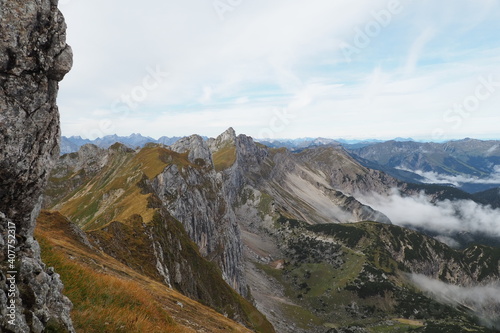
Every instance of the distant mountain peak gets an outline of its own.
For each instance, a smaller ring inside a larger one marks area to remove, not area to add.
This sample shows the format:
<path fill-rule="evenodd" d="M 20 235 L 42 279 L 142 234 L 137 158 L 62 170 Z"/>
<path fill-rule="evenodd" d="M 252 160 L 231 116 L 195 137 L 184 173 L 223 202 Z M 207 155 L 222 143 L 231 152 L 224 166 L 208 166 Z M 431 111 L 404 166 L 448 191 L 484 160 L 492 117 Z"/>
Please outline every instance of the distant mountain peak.
<path fill-rule="evenodd" d="M 412 138 L 406 138 L 398 137 L 394 139 L 393 140 L 393 141 L 402 142 L 412 142 L 416 141 Z"/>
<path fill-rule="evenodd" d="M 209 145 L 211 151 L 214 152 L 224 147 L 231 146 L 235 146 L 236 142 L 236 138 L 237 138 L 235 130 L 231 127 L 215 138 L 212 138 L 208 140 L 208 147 Z"/>

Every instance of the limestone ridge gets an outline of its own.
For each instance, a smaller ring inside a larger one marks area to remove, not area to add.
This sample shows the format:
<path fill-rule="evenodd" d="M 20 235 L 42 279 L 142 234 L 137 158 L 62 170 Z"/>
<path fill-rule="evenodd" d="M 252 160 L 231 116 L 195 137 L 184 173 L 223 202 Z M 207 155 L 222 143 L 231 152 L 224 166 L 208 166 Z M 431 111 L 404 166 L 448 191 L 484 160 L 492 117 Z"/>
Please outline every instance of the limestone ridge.
<path fill-rule="evenodd" d="M 170 147 L 163 161 L 164 165 L 148 182 L 150 189 L 161 203 L 161 207 L 182 224 L 189 237 L 197 244 L 201 255 L 218 265 L 226 282 L 242 295 L 246 296 L 247 290 L 243 270 L 243 243 L 241 239 L 240 220 L 249 218 L 239 209 L 243 201 L 242 193 L 251 189 L 272 199 L 278 211 L 287 211 L 303 218 L 311 224 L 368 220 L 390 222 L 384 215 L 335 189 L 326 175 L 328 169 L 335 165 L 334 160 L 325 167 L 325 172 L 316 175 L 306 164 L 315 162 L 284 150 L 274 150 L 255 143 L 251 137 L 237 134 L 230 128 L 216 138 L 205 140 L 198 135 L 182 138 Z M 82 207 L 66 203 L 73 199 L 65 196 L 80 188 L 79 193 L 93 193 L 86 183 L 93 177 L 111 179 L 118 177 L 114 170 L 126 169 L 126 161 L 142 151 L 133 151 L 120 144 L 113 145 L 108 151 L 89 144 L 82 147 L 78 153 L 63 155 L 53 172 L 45 206 L 54 209 L 60 209 L 86 230 L 95 230 L 86 222 L 93 220 L 96 226 L 111 222 L 103 215 L 104 221 L 98 215 L 114 206 L 108 200 L 120 200 L 125 190 L 115 189 L 111 192 L 103 195 L 103 202 L 98 205 L 97 213 L 88 219 L 83 218 L 69 206 Z M 169 273 L 161 274 L 166 282 L 184 279 L 177 269 L 168 269 Z M 118 163 L 117 149 L 130 151 L 130 157 L 123 157 L 125 162 Z M 97 175 L 106 165 L 113 165 L 109 176 Z M 251 216 L 255 223 L 260 223 L 261 215 Z M 97 201 L 94 197 L 88 205 Z M 153 149 L 154 145 L 143 149 Z M 345 159 L 343 152 L 338 152 Z M 352 161 L 353 166 L 360 166 Z"/>
<path fill-rule="evenodd" d="M 221 175 L 214 170 L 211 153 L 206 142 L 198 135 L 184 138 L 168 149 L 154 145 L 135 151 L 117 143 L 109 149 L 103 149 L 91 144 L 82 146 L 78 152 L 61 156 L 58 163 L 52 172 L 44 206 L 51 209 L 60 210 L 86 231 L 100 229 L 115 220 L 124 223 L 125 215 L 108 216 L 107 211 L 115 212 L 134 183 L 138 180 L 142 185 L 142 193 L 151 193 L 158 202 L 153 204 L 151 199 L 146 204 L 165 211 L 165 220 L 169 216 L 180 222 L 191 240 L 197 244 L 201 255 L 217 264 L 221 270 L 225 281 L 242 294 L 246 294 L 246 286 L 242 274 L 242 265 L 241 242 L 234 212 L 227 198 L 226 191 Z M 165 281 L 186 280 L 179 269 L 167 269 L 163 275 L 164 269 L 160 267 L 159 272 Z M 136 169 L 154 164 L 159 164 L 158 173 L 146 180 L 137 175 Z M 90 205 L 98 203 L 96 211 L 86 210 L 87 202 L 72 204 L 88 194 Z M 145 162 L 148 150 L 152 156 L 154 151 L 159 151 L 165 157 L 151 159 Z M 110 191 L 105 182 L 115 183 Z M 153 245 L 157 239 L 152 235 Z M 125 180 L 116 183 L 117 178 Z M 97 192 L 100 186 L 103 193 Z M 162 257 L 159 251 L 157 257 Z M 96 189 L 92 188 L 96 184 Z"/>
<path fill-rule="evenodd" d="M 284 149 L 270 149 L 254 142 L 252 138 L 245 135 L 236 136 L 231 128 L 215 139 L 209 139 L 208 144 L 213 154 L 215 163 L 226 164 L 225 168 L 219 168 L 223 176 L 228 199 L 235 208 L 245 200 L 241 197 L 242 191 L 252 189 L 271 197 L 276 209 L 290 212 L 312 224 L 368 220 L 391 223 L 386 216 L 361 203 L 350 195 L 357 191 L 372 189 L 382 192 L 390 189 L 395 180 L 379 172 L 362 167 L 341 148 L 333 147 L 306 150 L 297 154 Z M 230 150 L 234 150 L 234 161 L 227 163 Z M 226 159 L 217 158 L 222 154 Z"/>
<path fill-rule="evenodd" d="M 211 153 L 206 143 L 199 136 L 192 136 L 181 141 L 168 149 L 160 145 L 152 144 L 135 151 L 119 143 L 105 150 L 92 145 L 83 146 L 79 152 L 63 155 L 51 175 L 45 207 L 60 211 L 85 231 L 96 248 L 117 259 L 131 268 L 215 309 L 231 318 L 262 332 L 262 325 L 270 326 L 258 311 L 240 295 L 246 295 L 248 290 L 243 274 L 242 248 L 239 230 L 233 209 L 227 200 L 221 175 L 214 170 Z"/>
<path fill-rule="evenodd" d="M 0 154 L 2 158 L 0 162 L 0 266 L 0 331 L 5 332 L 41 332 L 48 328 L 74 332 L 69 315 L 71 304 L 61 293 L 62 287 L 59 276 L 41 262 L 39 244 L 33 238 L 35 220 L 40 210 L 41 198 L 50 170 L 59 153 L 59 116 L 56 102 L 58 83 L 72 67 L 72 50 L 66 43 L 66 27 L 63 16 L 57 8 L 57 0 L 0 0 Z M 14 223 L 17 241 L 16 252 L 16 284 L 19 291 L 15 298 L 16 304 L 15 325 L 8 324 L 7 307 L 8 298 L 6 280 L 7 229 L 10 222 Z"/>
<path fill-rule="evenodd" d="M 210 145 L 197 135 L 182 139 L 169 148 L 180 153 L 188 153 L 189 161 L 201 167 L 181 170 L 175 165 L 169 166 L 157 177 L 152 182 L 155 191 L 162 201 L 170 214 L 181 222 L 192 240 L 198 245 L 202 255 L 218 263 L 222 271 L 224 280 L 242 295 L 246 295 L 247 289 L 243 274 L 243 259 L 240 232 L 232 206 L 228 197 L 228 191 L 220 174 L 216 172 Z"/>
<path fill-rule="evenodd" d="M 268 155 L 268 150 L 257 146 L 251 137 L 241 134 L 237 136 L 233 128 L 230 128 L 216 138 L 210 138 L 207 142 L 214 157 L 215 168 L 220 170 L 224 180 L 229 200 L 233 206 L 237 202 L 239 193 L 248 180 L 248 175 L 258 173 L 264 160 Z"/>
<path fill-rule="evenodd" d="M 256 305 L 281 333 L 325 332 L 324 324 L 351 327 L 353 323 L 375 325 L 387 331 L 394 328 L 393 318 L 416 318 L 419 327 L 428 319 L 429 331 L 435 326 L 444 327 L 453 317 L 458 331 L 490 332 L 479 328 L 467 314 L 468 310 L 437 303 L 412 287 L 411 273 L 466 287 L 498 281 L 498 251 L 484 246 L 471 247 L 463 251 L 453 250 L 429 237 L 391 224 L 387 217 L 356 200 L 357 193 L 374 191 L 383 195 L 395 187 L 412 192 L 412 184 L 404 184 L 382 172 L 363 167 L 340 146 L 321 146 L 294 152 L 266 147 L 253 141 L 251 137 L 236 134 L 232 128 L 215 138 L 206 140 L 196 135 L 185 138 L 168 148 L 157 144 L 150 144 L 138 151 L 117 143 L 107 150 L 88 144 L 77 153 L 62 156 L 53 172 L 47 194 L 56 209 L 83 228 L 94 246 L 121 261 L 130 267 L 214 308 L 252 329 L 251 315 L 244 307 L 253 308 L 234 292 L 230 285 L 242 295 L 247 295 L 246 284 Z M 485 310 L 473 310 L 487 318 L 497 318 L 498 309 L 496 305 Z M 273 331 L 269 328 L 257 331 Z"/>

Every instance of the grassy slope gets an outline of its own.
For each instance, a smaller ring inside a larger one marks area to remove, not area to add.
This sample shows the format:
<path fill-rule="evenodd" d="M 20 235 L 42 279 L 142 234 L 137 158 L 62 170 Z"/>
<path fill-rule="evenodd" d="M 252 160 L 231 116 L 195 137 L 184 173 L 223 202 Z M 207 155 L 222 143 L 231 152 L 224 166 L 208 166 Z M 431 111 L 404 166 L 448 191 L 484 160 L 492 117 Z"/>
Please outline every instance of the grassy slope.
<path fill-rule="evenodd" d="M 74 304 L 72 316 L 77 332 L 168 332 L 173 333 L 196 332 L 203 328 L 210 332 L 249 332 L 251 331 L 219 314 L 213 310 L 190 299 L 141 274 L 103 253 L 89 248 L 81 243 L 71 230 L 70 223 L 57 212 L 42 212 L 38 220 L 35 236 L 42 246 L 42 258 L 47 265 L 53 267 L 60 274 L 65 287 L 64 293 Z"/>
<path fill-rule="evenodd" d="M 426 248 L 423 244 L 430 242 L 435 250 L 449 259 L 464 260 L 466 265 L 470 262 L 475 262 L 475 258 L 497 259 L 496 252 L 491 254 L 481 246 L 464 252 L 455 251 L 436 241 L 412 231 L 395 226 L 370 222 L 347 224 L 333 224 L 309 226 L 302 222 L 282 217 L 276 223 L 276 227 L 285 226 L 295 235 L 302 235 L 292 241 L 288 240 L 288 253 L 284 270 L 276 269 L 269 265 L 257 264 L 259 268 L 278 281 L 284 288 L 286 296 L 299 306 L 284 306 L 285 313 L 297 320 L 300 327 L 306 329 L 314 325 L 336 328 L 354 325 L 364 327 L 370 332 L 391 332 L 395 330 L 406 332 L 414 330 L 430 332 L 434 329 L 447 329 L 448 322 L 452 321 L 455 331 L 465 330 L 473 332 L 492 332 L 487 329 L 476 325 L 468 313 L 458 311 L 451 307 L 437 303 L 414 288 L 405 277 L 406 266 L 400 261 L 395 260 L 386 246 L 392 243 L 396 252 L 401 252 L 405 261 L 429 258 Z M 341 264 L 326 261 L 328 249 L 324 244 L 301 236 L 308 232 L 312 232 L 335 239 L 342 244 L 339 248 L 342 260 Z"/>
<path fill-rule="evenodd" d="M 220 313 L 226 314 L 231 318 L 238 318 L 247 326 L 258 332 L 273 332 L 273 328 L 262 314 L 257 311 L 248 301 L 236 293 L 222 278 L 220 270 L 215 263 L 209 262 L 201 256 L 195 243 L 190 240 L 181 223 L 171 217 L 162 217 L 161 214 L 156 214 L 151 223 L 145 226 L 139 218 L 132 219 L 126 223 L 114 222 L 102 229 L 90 232 L 91 237 L 99 243 L 103 250 L 135 270 L 162 282 L 162 278 L 157 274 L 156 262 L 148 235 L 154 234 L 158 244 L 163 248 L 163 255 L 170 272 L 182 272 L 182 279 L 177 283 L 173 277 L 172 285 L 175 289 L 203 303 L 212 307 Z M 176 263 L 185 263 L 179 269 Z M 172 245 L 168 240 L 174 240 Z"/>
<path fill-rule="evenodd" d="M 105 167 L 94 177 L 67 197 L 60 207 L 60 211 L 85 230 L 94 230 L 99 229 L 113 221 L 119 221 L 124 222 L 134 215 L 140 215 L 145 223 L 150 222 L 153 218 L 155 210 L 148 207 L 148 201 L 151 195 L 143 192 L 139 185 L 144 178 L 152 179 L 162 172 L 167 166 L 175 164 L 181 168 L 189 166 L 197 167 L 187 161 L 187 154 L 179 154 L 161 147 L 147 147 L 136 154 L 128 152 L 115 151 L 110 163 Z"/>
<path fill-rule="evenodd" d="M 232 145 L 228 145 L 224 147 L 223 147 L 213 154 L 213 158 L 214 166 L 216 171 L 221 171 L 230 168 L 235 162 L 237 157 L 236 148 L 236 147 Z"/>

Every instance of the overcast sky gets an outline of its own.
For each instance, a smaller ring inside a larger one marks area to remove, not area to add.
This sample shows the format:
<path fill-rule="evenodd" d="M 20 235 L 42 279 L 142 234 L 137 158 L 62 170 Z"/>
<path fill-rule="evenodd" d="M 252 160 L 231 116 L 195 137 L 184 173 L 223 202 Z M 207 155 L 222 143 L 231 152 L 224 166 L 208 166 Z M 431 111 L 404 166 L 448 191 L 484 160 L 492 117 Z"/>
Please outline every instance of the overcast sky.
<path fill-rule="evenodd" d="M 198 134 L 214 137 L 231 126 L 238 132 L 258 138 L 289 138 L 308 137 L 388 139 L 398 137 L 438 140 L 472 137 L 483 139 L 500 137 L 500 2 L 496 0 L 393 0 L 389 1 L 361 0 L 120 0 L 59 0 L 60 6 L 68 24 L 68 42 L 74 49 L 74 67 L 60 85 L 59 101 L 63 135 L 79 135 L 90 138 L 113 134 L 126 135 L 139 132 L 153 137 Z"/>

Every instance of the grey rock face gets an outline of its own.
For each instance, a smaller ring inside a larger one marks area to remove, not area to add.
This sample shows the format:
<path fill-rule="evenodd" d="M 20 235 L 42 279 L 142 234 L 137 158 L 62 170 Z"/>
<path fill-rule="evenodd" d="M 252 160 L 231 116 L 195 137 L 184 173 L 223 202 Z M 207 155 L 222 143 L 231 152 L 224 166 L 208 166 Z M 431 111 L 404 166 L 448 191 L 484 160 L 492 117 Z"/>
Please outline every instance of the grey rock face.
<path fill-rule="evenodd" d="M 237 202 L 239 193 L 244 186 L 248 183 L 253 186 L 262 180 L 261 173 L 261 169 L 263 161 L 268 155 L 267 150 L 258 147 L 251 137 L 242 134 L 237 136 L 232 128 L 230 128 L 216 138 L 208 140 L 208 145 L 213 153 L 227 146 L 234 146 L 236 150 L 236 161 L 229 169 L 221 171 L 222 173 L 229 202 L 234 206 Z"/>
<path fill-rule="evenodd" d="M 152 181 L 153 188 L 170 214 L 182 223 L 190 238 L 199 246 L 200 252 L 203 256 L 217 263 L 221 269 L 224 280 L 242 295 L 246 295 L 246 283 L 243 276 L 243 259 L 240 232 L 233 209 L 229 201 L 222 177 L 214 170 L 211 151 L 201 137 L 195 135 L 178 141 L 171 149 L 179 153 L 188 153 L 188 160 L 200 167 L 180 167 L 173 165 L 168 167 Z"/>
<path fill-rule="evenodd" d="M 216 138 L 211 138 L 207 140 L 207 143 L 209 147 L 212 152 L 216 151 L 221 148 L 222 148 L 227 145 L 234 145 L 236 141 L 236 134 L 233 128 L 230 128 Z"/>
<path fill-rule="evenodd" d="M 235 136 L 234 130 L 231 128 L 216 139 L 210 139 L 206 142 L 198 135 L 183 138 L 170 147 L 174 151 L 180 153 L 188 153 L 188 158 L 190 162 L 203 167 L 199 169 L 190 167 L 181 169 L 173 165 L 164 170 L 152 183 L 155 191 L 165 204 L 167 209 L 172 216 L 181 221 L 189 236 L 199 247 L 202 255 L 218 263 L 225 281 L 242 295 L 246 295 L 246 283 L 243 276 L 243 249 L 241 243 L 240 232 L 228 193 L 232 189 L 225 186 L 221 176 L 213 168 L 212 150 L 224 144 L 234 144 Z"/>
<path fill-rule="evenodd" d="M 174 151 L 179 153 L 183 153 L 188 152 L 188 157 L 189 161 L 198 165 L 200 160 L 204 160 L 205 164 L 212 165 L 212 157 L 210 151 L 208 147 L 201 136 L 197 135 L 192 136 L 183 138 L 178 141 L 169 148 Z"/>
<path fill-rule="evenodd" d="M 241 190 L 244 186 L 250 186 L 271 196 L 276 206 L 293 213 L 310 224 L 341 222 L 339 223 L 370 220 L 386 223 L 391 223 L 389 219 L 383 214 L 361 203 L 352 196 L 345 195 L 368 188 L 373 188 L 382 191 L 389 189 L 388 182 L 370 173 L 371 170 L 364 168 L 350 158 L 342 151 L 330 147 L 324 148 L 320 147 L 299 153 L 294 153 L 282 149 L 273 151 L 260 147 L 249 137 L 241 135 L 236 138 L 237 154 L 237 162 L 229 169 L 224 171 L 224 178 L 229 192 L 232 204 L 236 204 Z"/>
<path fill-rule="evenodd" d="M 109 152 L 92 144 L 87 144 L 82 146 L 77 153 L 69 154 L 65 155 L 60 158 L 61 160 L 58 165 L 63 165 L 64 169 L 54 169 L 52 172 L 53 176 L 57 177 L 61 174 L 67 173 L 67 169 L 78 170 L 83 170 L 87 174 L 94 174 L 101 170 L 105 166 L 109 159 Z"/>
<path fill-rule="evenodd" d="M 75 189 L 92 176 L 98 173 L 106 164 L 110 159 L 110 155 L 114 152 L 97 147 L 92 144 L 84 144 L 78 152 L 63 155 L 52 170 L 51 177 L 58 178 L 63 178 L 69 174 L 75 175 L 62 182 L 49 182 L 46 189 L 46 196 L 45 194 L 42 209 L 60 209 L 57 205 L 61 203 L 65 195 Z"/>
<path fill-rule="evenodd" d="M 0 0 L 0 157 L 0 232 L 2 240 L 0 244 L 0 332 L 41 332 L 48 328 L 74 332 L 69 314 L 71 302 L 61 294 L 62 286 L 59 276 L 41 262 L 39 245 L 33 238 L 35 221 L 40 209 L 41 197 L 50 170 L 59 152 L 59 116 L 56 102 L 58 83 L 72 66 L 72 50 L 66 43 L 66 25 L 55 0 Z M 13 271 L 7 260 L 7 235 L 9 226 L 15 233 L 16 242 L 14 271 L 16 292 L 14 298 L 9 291 L 11 284 L 7 271 Z M 6 306 L 12 301 L 16 306 L 10 313 Z"/>

